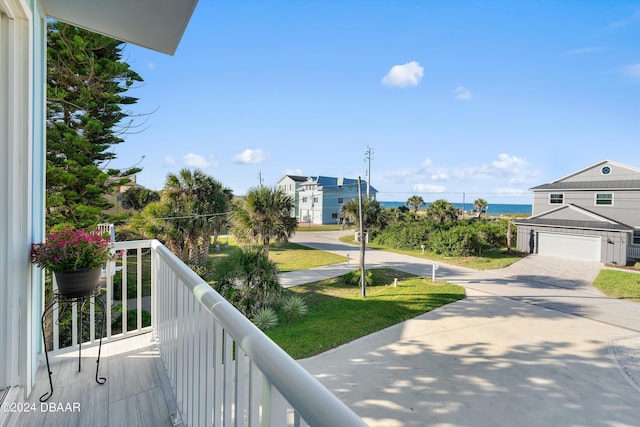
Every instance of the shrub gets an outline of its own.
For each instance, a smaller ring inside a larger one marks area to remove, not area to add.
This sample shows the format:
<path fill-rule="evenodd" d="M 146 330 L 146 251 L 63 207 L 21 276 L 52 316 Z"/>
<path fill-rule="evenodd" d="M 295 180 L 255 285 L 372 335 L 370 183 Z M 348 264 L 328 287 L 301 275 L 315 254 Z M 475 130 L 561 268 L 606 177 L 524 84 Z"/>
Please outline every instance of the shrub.
<path fill-rule="evenodd" d="M 360 270 L 353 270 L 343 276 L 343 282 L 348 285 L 357 286 L 361 286 L 361 274 Z M 366 271 L 365 280 L 367 286 L 372 286 L 374 283 L 374 276 L 371 270 Z"/>
<path fill-rule="evenodd" d="M 188 264 L 189 268 L 190 268 L 200 277 L 207 282 L 213 281 L 215 274 L 213 267 L 209 264 Z"/>
<path fill-rule="evenodd" d="M 275 310 L 271 307 L 265 306 L 266 307 L 261 307 L 255 310 L 251 318 L 251 320 L 258 328 L 263 329 L 268 329 L 277 326 L 279 322 L 278 316 Z"/>
<path fill-rule="evenodd" d="M 477 233 L 471 226 L 465 225 L 459 225 L 447 230 L 438 230 L 432 233 L 429 240 L 429 247 L 433 252 L 447 256 L 467 256 L 480 250 L 480 241 Z"/>
<path fill-rule="evenodd" d="M 303 298 L 298 295 L 290 295 L 282 300 L 281 308 L 284 314 L 288 320 L 298 317 L 300 317 L 307 313 L 308 309 L 307 305 Z"/>
<path fill-rule="evenodd" d="M 434 223 L 430 221 L 406 221 L 397 223 L 388 227 L 375 238 L 375 242 L 383 246 L 399 249 L 415 249 L 419 248 L 428 241 L 430 233 L 435 227 Z"/>

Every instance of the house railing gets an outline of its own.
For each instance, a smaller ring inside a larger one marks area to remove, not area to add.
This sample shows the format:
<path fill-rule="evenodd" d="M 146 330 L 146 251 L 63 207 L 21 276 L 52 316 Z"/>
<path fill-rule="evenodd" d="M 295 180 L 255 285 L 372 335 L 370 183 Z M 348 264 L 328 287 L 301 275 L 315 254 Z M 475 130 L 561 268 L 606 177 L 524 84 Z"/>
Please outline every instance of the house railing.
<path fill-rule="evenodd" d="M 361 419 L 238 311 L 158 241 L 152 241 L 154 271 L 156 288 L 152 316 L 161 354 L 176 396 L 183 423 L 189 426 L 207 425 L 224 426 L 246 425 L 251 426 L 366 426 Z"/>
<path fill-rule="evenodd" d="M 151 331 L 151 244 L 151 240 L 144 241 L 115 242 L 115 250 L 118 255 L 116 261 L 107 265 L 101 278 L 103 289 L 103 298 L 110 303 L 105 304 L 105 320 L 103 342 L 125 338 Z M 48 350 L 55 354 L 77 350 L 78 344 L 91 345 L 98 343 L 101 317 L 96 315 L 95 297 L 91 297 L 84 307 L 83 321 L 88 327 L 78 336 L 79 313 L 83 304 L 76 303 L 56 303 L 45 321 L 45 333 L 49 338 L 46 344 Z M 54 275 L 49 275 L 51 288 L 45 294 L 43 307 L 49 305 L 51 292 L 57 292 L 57 285 Z"/>
<path fill-rule="evenodd" d="M 640 247 L 627 246 L 627 258 L 631 260 L 640 260 Z"/>
<path fill-rule="evenodd" d="M 106 269 L 106 310 L 107 318 L 105 340 L 113 340 L 153 330 L 175 396 L 179 414 L 172 414 L 186 426 L 258 426 L 262 427 L 301 426 L 367 426 L 359 417 L 180 260 L 157 240 L 147 241 L 115 242 L 115 249 L 121 255 L 116 265 Z M 80 337 L 73 331 L 72 344 L 65 349 L 58 345 L 58 310 L 54 310 L 53 334 L 55 351 L 63 352 L 75 349 Z M 89 304 L 90 332 L 87 343 L 96 343 L 99 338 L 93 331 L 99 330 L 93 304 Z M 79 307 L 74 304 L 71 317 L 72 331 L 76 330 Z M 151 311 L 151 326 L 146 326 L 144 311 Z M 113 328 L 112 323 L 121 325 L 122 330 Z"/>

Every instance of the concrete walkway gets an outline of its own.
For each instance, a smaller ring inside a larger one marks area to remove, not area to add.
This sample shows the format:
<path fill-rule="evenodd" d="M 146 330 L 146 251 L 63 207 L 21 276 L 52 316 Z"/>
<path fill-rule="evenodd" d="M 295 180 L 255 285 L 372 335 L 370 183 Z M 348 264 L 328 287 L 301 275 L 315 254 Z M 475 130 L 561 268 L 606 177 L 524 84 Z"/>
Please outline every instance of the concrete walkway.
<path fill-rule="evenodd" d="M 640 426 L 640 304 L 606 298 L 590 284 L 603 265 L 538 256 L 531 256 L 503 270 L 479 271 L 444 265 L 437 270 L 437 278 L 465 286 L 467 298 L 300 362 L 372 426 Z M 427 260 L 367 249 L 366 260 L 368 267 L 383 266 L 427 276 L 431 276 L 431 263 Z M 338 242 L 338 232 L 320 233 L 297 233 L 293 240 L 297 243 L 350 256 L 352 267 L 357 263 L 358 249 Z M 345 274 L 346 263 L 307 271 L 282 274 L 282 281 L 290 286 L 320 277 Z"/>

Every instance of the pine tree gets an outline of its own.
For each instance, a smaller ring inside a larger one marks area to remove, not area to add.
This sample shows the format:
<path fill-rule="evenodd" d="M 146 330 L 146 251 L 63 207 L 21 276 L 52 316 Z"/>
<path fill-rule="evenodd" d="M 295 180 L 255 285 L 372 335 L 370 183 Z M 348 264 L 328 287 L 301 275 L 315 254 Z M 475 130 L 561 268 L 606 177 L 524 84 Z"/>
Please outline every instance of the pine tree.
<path fill-rule="evenodd" d="M 122 108 L 136 103 L 137 99 L 123 94 L 136 82 L 141 82 L 142 78 L 121 59 L 123 42 L 59 22 L 49 22 L 47 48 L 48 67 L 47 82 L 47 166 L 46 175 L 47 201 L 47 216 L 46 221 L 48 229 L 70 225 L 75 228 L 84 228 L 93 226 L 104 219 L 103 210 L 112 205 L 102 196 L 112 191 L 113 187 L 128 182 L 126 177 L 141 170 L 137 168 L 126 170 L 108 169 L 109 163 L 117 157 L 112 147 L 124 141 L 121 137 L 132 122 L 123 123 L 130 114 Z"/>

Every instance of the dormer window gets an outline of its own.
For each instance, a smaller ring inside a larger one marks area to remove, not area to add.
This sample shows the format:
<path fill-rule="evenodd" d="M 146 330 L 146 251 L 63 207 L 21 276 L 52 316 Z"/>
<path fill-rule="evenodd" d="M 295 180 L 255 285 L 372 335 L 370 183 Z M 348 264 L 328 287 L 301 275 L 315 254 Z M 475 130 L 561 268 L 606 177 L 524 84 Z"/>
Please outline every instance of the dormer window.
<path fill-rule="evenodd" d="M 549 195 L 549 204 L 563 204 L 564 202 L 564 194 L 560 193 L 552 193 L 550 194 Z"/>

